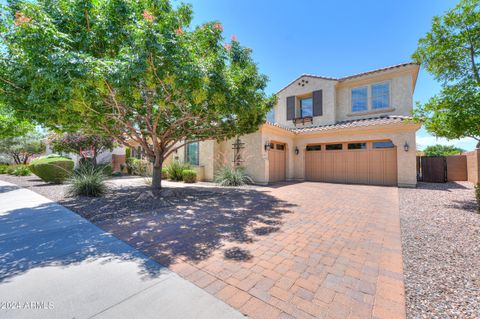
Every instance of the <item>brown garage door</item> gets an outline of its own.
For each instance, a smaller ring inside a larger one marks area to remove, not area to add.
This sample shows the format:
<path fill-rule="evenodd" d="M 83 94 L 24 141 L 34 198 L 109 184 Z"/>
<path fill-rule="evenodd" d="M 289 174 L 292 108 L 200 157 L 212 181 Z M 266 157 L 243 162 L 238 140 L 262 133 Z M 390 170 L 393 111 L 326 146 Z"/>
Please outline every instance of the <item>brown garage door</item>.
<path fill-rule="evenodd" d="M 269 182 L 273 182 L 284 181 L 286 177 L 286 173 L 285 172 L 286 168 L 285 163 L 285 148 L 286 148 L 285 144 L 279 143 L 271 143 L 271 148 L 268 152 L 269 166 Z"/>
<path fill-rule="evenodd" d="M 397 185 L 397 164 L 396 147 L 389 141 L 342 143 L 335 143 L 312 145 L 307 146 L 305 160 L 305 175 L 307 180 L 340 183 L 362 184 L 385 185 Z"/>

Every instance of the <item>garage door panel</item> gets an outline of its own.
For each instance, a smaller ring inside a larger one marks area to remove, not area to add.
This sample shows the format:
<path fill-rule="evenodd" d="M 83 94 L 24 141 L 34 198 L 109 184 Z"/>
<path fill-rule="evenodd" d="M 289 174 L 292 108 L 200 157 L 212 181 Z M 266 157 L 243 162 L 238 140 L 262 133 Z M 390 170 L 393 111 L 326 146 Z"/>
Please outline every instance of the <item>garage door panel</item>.
<path fill-rule="evenodd" d="M 273 148 L 268 151 L 269 167 L 269 182 L 273 182 L 284 181 L 286 177 L 285 152 L 284 148 L 283 150 Z"/>
<path fill-rule="evenodd" d="M 306 151 L 305 162 L 305 175 L 307 180 L 341 183 L 363 184 L 386 185 L 397 185 L 397 156 L 396 148 L 386 148 L 388 149 L 337 150 Z"/>

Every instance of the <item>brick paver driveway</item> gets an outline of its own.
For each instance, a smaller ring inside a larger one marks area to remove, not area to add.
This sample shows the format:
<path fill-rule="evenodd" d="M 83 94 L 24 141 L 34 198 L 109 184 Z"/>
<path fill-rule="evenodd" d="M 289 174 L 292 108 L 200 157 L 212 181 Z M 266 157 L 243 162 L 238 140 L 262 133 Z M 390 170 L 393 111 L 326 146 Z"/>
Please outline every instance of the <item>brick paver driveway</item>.
<path fill-rule="evenodd" d="M 189 222 L 166 222 L 170 213 L 157 213 L 126 217 L 120 220 L 104 220 L 97 223 L 169 267 L 192 282 L 253 318 L 405 318 L 405 312 L 398 196 L 397 188 L 305 182 L 262 188 L 257 192 L 258 199 L 245 194 L 230 198 L 223 194 L 218 201 L 207 199 L 203 208 L 192 208 L 187 204 L 182 208 L 177 205 L 171 214 L 177 214 L 174 220 L 185 218 Z M 274 206 L 268 207 L 267 202 L 276 200 L 282 204 L 282 211 L 276 212 Z"/>

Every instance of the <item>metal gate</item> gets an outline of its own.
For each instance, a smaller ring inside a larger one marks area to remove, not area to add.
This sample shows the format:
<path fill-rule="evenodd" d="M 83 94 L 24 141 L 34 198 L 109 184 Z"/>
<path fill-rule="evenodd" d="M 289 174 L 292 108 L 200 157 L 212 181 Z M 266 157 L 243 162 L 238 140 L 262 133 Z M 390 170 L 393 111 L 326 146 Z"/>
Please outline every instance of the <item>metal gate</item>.
<path fill-rule="evenodd" d="M 417 179 L 421 181 L 427 182 L 440 183 L 447 182 L 447 167 L 446 158 L 443 156 L 424 156 L 420 157 L 417 157 Z"/>

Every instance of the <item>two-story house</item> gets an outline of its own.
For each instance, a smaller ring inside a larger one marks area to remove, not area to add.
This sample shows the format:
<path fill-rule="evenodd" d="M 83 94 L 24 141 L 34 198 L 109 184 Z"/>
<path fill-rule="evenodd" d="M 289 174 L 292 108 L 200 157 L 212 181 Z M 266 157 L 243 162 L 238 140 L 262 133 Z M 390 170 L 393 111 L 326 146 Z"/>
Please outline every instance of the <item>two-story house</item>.
<path fill-rule="evenodd" d="M 179 150 L 175 156 L 190 162 L 198 167 L 201 179 L 212 180 L 216 169 L 225 164 L 231 165 L 236 155 L 239 162 L 257 183 L 263 184 L 287 180 L 299 180 L 382 185 L 416 186 L 416 149 L 415 134 L 420 125 L 411 121 L 411 112 L 413 105 L 413 94 L 420 66 L 413 63 L 406 63 L 340 78 L 333 78 L 306 74 L 302 75 L 277 92 L 278 101 L 273 111 L 274 120 L 261 126 L 257 132 L 240 137 L 240 147 L 235 146 L 235 140 L 221 142 L 207 141 L 188 145 L 184 150 Z"/>

